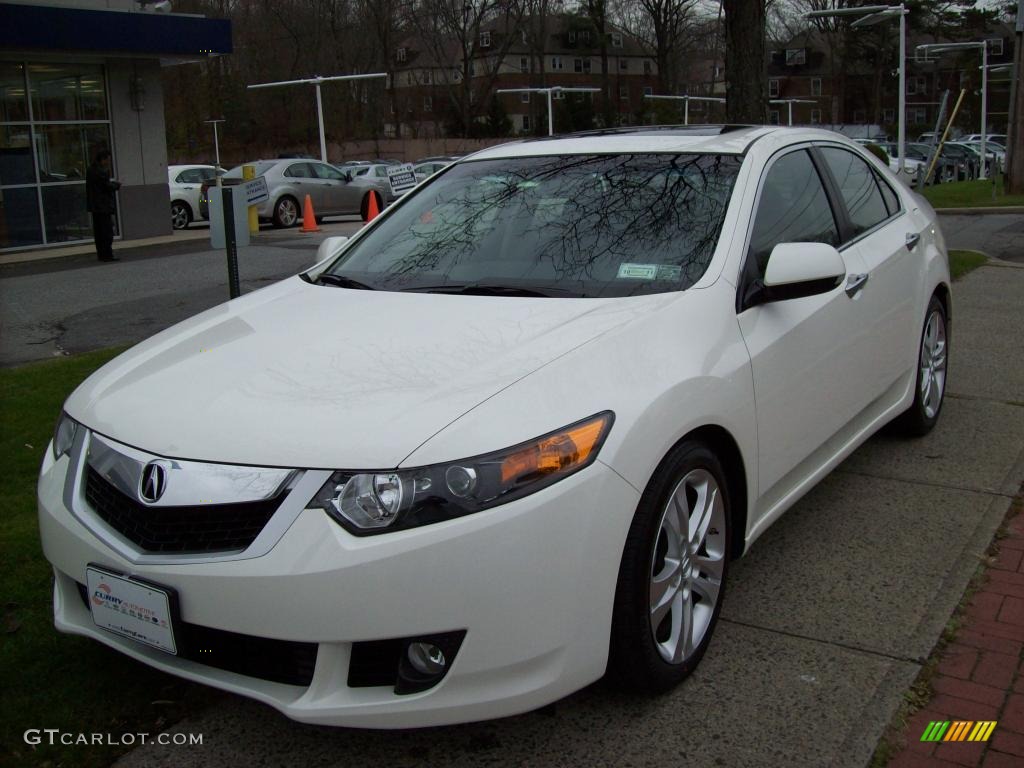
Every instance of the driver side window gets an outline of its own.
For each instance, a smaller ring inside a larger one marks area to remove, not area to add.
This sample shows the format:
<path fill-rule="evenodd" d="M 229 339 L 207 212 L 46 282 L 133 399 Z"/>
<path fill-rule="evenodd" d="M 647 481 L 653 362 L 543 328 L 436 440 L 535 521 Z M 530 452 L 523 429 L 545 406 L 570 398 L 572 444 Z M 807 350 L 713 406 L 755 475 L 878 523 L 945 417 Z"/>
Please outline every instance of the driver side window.
<path fill-rule="evenodd" d="M 318 178 L 326 180 L 343 181 L 344 177 L 341 172 L 330 166 L 323 164 L 311 164 Z"/>
<path fill-rule="evenodd" d="M 778 243 L 801 242 L 822 242 L 838 247 L 840 240 L 835 218 L 820 178 L 807 150 L 799 150 L 782 156 L 769 169 L 762 188 L 750 242 L 747 270 L 756 278 L 763 279 L 771 251 Z"/>

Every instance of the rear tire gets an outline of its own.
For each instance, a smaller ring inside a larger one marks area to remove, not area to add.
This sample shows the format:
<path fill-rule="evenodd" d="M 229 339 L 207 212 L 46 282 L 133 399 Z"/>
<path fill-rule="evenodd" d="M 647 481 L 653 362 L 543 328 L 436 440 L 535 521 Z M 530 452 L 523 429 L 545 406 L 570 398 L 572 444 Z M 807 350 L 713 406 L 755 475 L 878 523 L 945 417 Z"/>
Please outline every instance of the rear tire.
<path fill-rule="evenodd" d="M 300 217 L 298 203 L 296 199 L 290 196 L 285 195 L 276 202 L 273 210 L 272 223 L 275 228 L 288 228 L 296 225 Z"/>
<path fill-rule="evenodd" d="M 368 222 L 369 206 L 369 201 L 372 194 L 376 200 L 378 213 L 383 212 L 383 199 L 379 192 L 372 190 L 364 194 L 360 207 L 360 215 L 363 222 Z"/>
<path fill-rule="evenodd" d="M 172 229 L 177 230 L 186 229 L 192 221 L 193 216 L 189 205 L 182 201 L 174 201 L 171 205 L 171 217 Z"/>
<path fill-rule="evenodd" d="M 916 437 L 925 435 L 934 427 L 940 416 L 946 388 L 948 365 L 948 325 L 946 312 L 939 298 L 932 295 L 926 314 L 918 350 L 918 361 L 914 400 L 909 409 L 893 423 L 896 431 L 905 435 Z"/>
<path fill-rule="evenodd" d="M 685 679 L 697 666 L 710 643 L 724 597 L 731 541 L 731 505 L 725 473 L 715 453 L 703 442 L 685 441 L 674 448 L 663 460 L 645 490 L 628 533 L 621 561 L 613 614 L 608 673 L 613 682 L 624 688 L 647 693 L 664 693 Z"/>

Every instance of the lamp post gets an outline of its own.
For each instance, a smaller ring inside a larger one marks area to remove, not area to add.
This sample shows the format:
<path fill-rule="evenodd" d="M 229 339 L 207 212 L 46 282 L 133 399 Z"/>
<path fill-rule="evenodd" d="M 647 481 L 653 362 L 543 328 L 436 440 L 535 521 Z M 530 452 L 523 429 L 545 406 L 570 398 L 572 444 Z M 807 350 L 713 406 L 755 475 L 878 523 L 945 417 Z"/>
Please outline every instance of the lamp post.
<path fill-rule="evenodd" d="M 210 119 L 203 122 L 213 125 L 215 152 L 215 168 L 219 171 L 220 165 L 218 131 L 218 124 L 225 122 L 225 119 Z M 215 171 L 216 184 L 218 187 L 222 186 L 221 175 Z"/>
<path fill-rule="evenodd" d="M 555 86 L 553 87 L 535 87 L 504 89 L 499 89 L 494 92 L 499 94 L 508 93 L 545 93 L 547 97 L 548 119 L 549 136 L 553 136 L 553 120 L 552 97 L 552 93 L 565 93 L 569 92 L 582 93 L 586 92 L 591 93 L 600 91 L 600 88 L 579 88 Z"/>
<path fill-rule="evenodd" d="M 905 165 L 906 105 L 906 16 L 909 11 L 902 4 L 891 6 L 881 5 L 829 10 L 811 11 L 804 14 L 804 18 L 821 18 L 852 15 L 863 16 L 851 24 L 851 28 L 869 26 L 899 16 L 899 60 L 898 77 L 899 83 L 897 140 L 899 156 L 897 173 L 903 173 Z"/>
<path fill-rule="evenodd" d="M 981 104 L 981 140 L 980 144 L 981 168 L 980 179 L 985 179 L 987 163 L 986 150 L 987 128 L 987 80 L 989 68 L 987 58 L 987 41 L 971 41 L 973 42 L 929 44 L 918 45 L 916 50 L 920 51 L 940 53 L 948 51 L 976 49 L 981 47 L 982 53 L 982 63 L 981 67 L 982 75 Z"/>
<path fill-rule="evenodd" d="M 715 97 L 704 97 L 684 95 L 652 95 L 645 94 L 644 98 L 648 99 L 671 100 L 680 100 L 684 102 L 684 125 L 689 125 L 689 102 L 694 101 L 720 103 L 725 103 L 726 99 Z"/>
<path fill-rule="evenodd" d="M 789 99 L 773 99 L 769 100 L 769 103 L 774 104 L 788 104 L 788 125 L 793 126 L 793 103 L 807 103 L 814 104 L 818 101 L 814 99 L 803 99 L 791 98 Z"/>
<path fill-rule="evenodd" d="M 321 84 L 325 82 L 382 78 L 387 78 L 387 73 L 372 73 L 366 74 L 323 77 L 317 76 L 313 78 L 248 85 L 248 89 L 255 89 L 302 84 L 315 84 L 321 156 L 321 160 L 326 163 L 327 159 L 321 92 Z"/>

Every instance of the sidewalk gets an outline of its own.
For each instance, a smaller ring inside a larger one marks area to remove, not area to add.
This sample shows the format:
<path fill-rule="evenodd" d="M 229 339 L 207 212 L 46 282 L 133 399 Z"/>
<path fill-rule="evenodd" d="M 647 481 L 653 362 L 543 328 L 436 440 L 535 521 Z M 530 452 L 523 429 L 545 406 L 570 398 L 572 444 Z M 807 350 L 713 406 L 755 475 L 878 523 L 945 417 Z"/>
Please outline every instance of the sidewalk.
<path fill-rule="evenodd" d="M 1024 596 L 1024 497 L 1022 493 L 1014 502 L 1006 528 L 1006 536 L 995 544 L 997 552 L 989 561 L 981 586 L 965 604 L 962 623 L 953 638 L 941 653 L 930 683 L 934 695 L 927 704 L 910 718 L 902 734 L 903 748 L 889 764 L 890 768 L 950 768 L 954 766 L 981 766 L 985 768 L 1007 768 L 1024 765 Z M 940 742 L 921 741 L 922 736 L 933 722 L 996 721 L 994 729 L 986 741 L 952 741 L 954 727 L 950 726 Z"/>

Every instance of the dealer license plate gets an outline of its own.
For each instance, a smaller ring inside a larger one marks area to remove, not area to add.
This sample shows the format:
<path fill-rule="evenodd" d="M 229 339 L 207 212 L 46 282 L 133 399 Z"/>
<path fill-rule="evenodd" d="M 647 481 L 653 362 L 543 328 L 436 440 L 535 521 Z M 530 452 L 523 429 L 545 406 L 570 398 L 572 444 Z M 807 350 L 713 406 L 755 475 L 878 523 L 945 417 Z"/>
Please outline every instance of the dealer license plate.
<path fill-rule="evenodd" d="M 97 626 L 117 634 L 173 654 L 177 653 L 172 616 L 175 594 L 173 590 L 129 578 L 88 565 L 86 572 L 89 603 L 93 619 Z"/>

